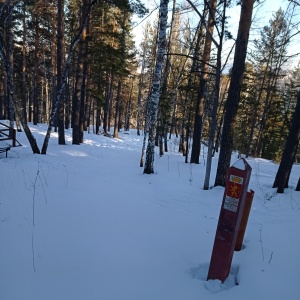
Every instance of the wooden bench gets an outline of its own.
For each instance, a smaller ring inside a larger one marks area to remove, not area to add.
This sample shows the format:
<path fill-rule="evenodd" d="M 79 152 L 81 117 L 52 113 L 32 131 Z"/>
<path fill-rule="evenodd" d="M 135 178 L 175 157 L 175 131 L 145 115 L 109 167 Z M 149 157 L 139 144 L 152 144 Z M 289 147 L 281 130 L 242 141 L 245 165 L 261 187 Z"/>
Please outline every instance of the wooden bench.
<path fill-rule="evenodd" d="M 6 159 L 7 157 L 7 153 L 10 149 L 12 147 L 8 144 L 4 142 L 0 141 L 0 153 L 4 153 L 5 151 L 6 155 Z"/>

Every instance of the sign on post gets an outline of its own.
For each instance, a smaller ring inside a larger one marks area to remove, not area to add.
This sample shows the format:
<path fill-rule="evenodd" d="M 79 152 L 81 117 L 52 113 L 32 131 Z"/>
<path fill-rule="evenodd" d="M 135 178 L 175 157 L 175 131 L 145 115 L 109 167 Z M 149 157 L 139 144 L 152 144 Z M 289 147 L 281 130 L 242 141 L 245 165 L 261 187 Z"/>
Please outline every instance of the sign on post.
<path fill-rule="evenodd" d="M 228 169 L 226 184 L 216 232 L 209 269 L 207 280 L 212 279 L 218 279 L 224 282 L 229 275 L 232 259 L 236 244 L 239 229 L 241 221 L 249 183 L 252 169 L 245 159 L 243 158 L 239 160 Z"/>

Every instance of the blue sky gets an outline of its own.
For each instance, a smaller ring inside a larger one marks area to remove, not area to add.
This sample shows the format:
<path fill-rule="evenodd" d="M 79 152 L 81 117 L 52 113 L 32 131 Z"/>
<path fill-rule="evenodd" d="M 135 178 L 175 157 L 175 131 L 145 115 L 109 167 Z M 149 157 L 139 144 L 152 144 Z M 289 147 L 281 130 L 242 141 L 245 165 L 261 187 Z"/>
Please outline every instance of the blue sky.
<path fill-rule="evenodd" d="M 255 3 L 255 8 L 253 14 L 253 19 L 254 21 L 250 35 L 250 41 L 253 40 L 259 36 L 260 29 L 264 26 L 269 24 L 269 20 L 272 18 L 272 14 L 273 14 L 281 7 L 284 11 L 290 2 L 287 0 L 260 0 L 260 3 Z M 236 6 L 231 8 L 228 14 L 230 16 L 229 23 L 229 30 L 235 38 L 238 26 L 241 6 Z M 138 47 L 143 35 L 143 28 L 146 23 L 146 20 L 134 29 L 134 33 L 136 42 L 136 46 Z M 159 1 L 150 0 L 150 1 L 143 0 L 142 2 L 144 2 L 146 7 L 151 11 L 159 4 Z M 290 47 L 292 53 L 296 53 L 298 50 L 299 38 L 297 35 L 293 40 Z M 224 47 L 230 49 L 232 43 L 228 42 Z M 194 13 L 195 19 L 195 24 L 197 23 L 199 18 Z M 156 16 L 156 13 L 154 13 L 147 19 L 150 19 Z M 193 20 L 193 16 L 190 15 L 189 18 Z M 172 4 L 172 1 L 170 1 L 170 8 Z M 178 4 L 181 0 L 177 0 Z M 298 10 L 300 13 L 300 6 Z M 138 20 L 139 23 L 142 20 Z M 251 42 L 249 46 L 251 47 Z M 187 15 L 184 16 L 187 17 Z"/>

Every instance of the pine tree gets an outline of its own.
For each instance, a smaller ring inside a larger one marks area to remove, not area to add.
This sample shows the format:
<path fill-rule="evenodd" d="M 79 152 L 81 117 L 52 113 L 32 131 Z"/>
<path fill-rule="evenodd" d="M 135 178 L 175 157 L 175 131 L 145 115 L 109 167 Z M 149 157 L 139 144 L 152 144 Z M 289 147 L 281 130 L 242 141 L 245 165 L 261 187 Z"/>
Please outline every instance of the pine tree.
<path fill-rule="evenodd" d="M 272 158 L 275 151 L 271 149 L 278 143 L 277 139 L 274 139 L 274 133 L 268 132 L 268 130 L 278 126 L 278 113 L 280 114 L 281 97 L 278 84 L 284 73 L 283 70 L 284 65 L 287 61 L 286 57 L 287 53 L 287 47 L 289 43 L 289 30 L 286 19 L 286 15 L 280 8 L 274 15 L 269 22 L 269 26 L 265 26 L 261 32 L 261 38 L 255 41 L 255 46 L 256 48 L 255 55 L 252 55 L 258 70 L 258 77 L 257 81 L 260 86 L 259 90 L 258 99 L 259 106 L 258 109 L 260 111 L 257 135 L 257 141 L 255 147 L 255 156 L 262 156 L 266 158 Z"/>
<path fill-rule="evenodd" d="M 221 185 L 225 187 L 227 171 L 230 165 L 231 156 L 233 144 L 233 129 L 234 121 L 237 111 L 240 98 L 241 83 L 244 71 L 249 34 L 251 23 L 254 0 L 244 0 L 241 4 L 241 12 L 236 44 L 234 59 L 232 70 L 231 80 L 228 93 L 228 97 L 225 106 L 225 111 L 223 128 L 222 133 L 221 146 L 215 182 L 215 186 Z"/>

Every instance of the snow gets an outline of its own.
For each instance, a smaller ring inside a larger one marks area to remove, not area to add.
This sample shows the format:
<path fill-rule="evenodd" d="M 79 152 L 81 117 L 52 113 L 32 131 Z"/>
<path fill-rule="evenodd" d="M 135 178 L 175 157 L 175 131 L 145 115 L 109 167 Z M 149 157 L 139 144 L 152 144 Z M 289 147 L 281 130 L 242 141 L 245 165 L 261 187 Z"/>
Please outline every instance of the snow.
<path fill-rule="evenodd" d="M 300 193 L 295 190 L 300 171 L 300 165 L 294 165 L 290 180 L 290 187 L 282 194 L 277 194 L 272 185 L 278 166 L 267 160 L 254 158 L 246 159 L 253 169 L 249 186 L 255 193 L 242 251 L 234 253 L 230 275 L 223 285 L 219 280 L 206 280 L 224 189 L 218 186 L 207 191 L 202 190 L 205 168 L 205 162 L 201 153 L 201 165 L 185 164 L 183 156 L 177 153 L 178 141 L 175 137 L 169 142 L 169 152 L 162 157 L 155 156 L 155 174 L 145 175 L 139 166 L 143 136 L 138 137 L 133 129 L 127 134 L 120 133 L 119 140 L 92 134 L 85 134 L 85 143 L 79 146 L 71 144 L 71 132 L 66 130 L 67 146 L 57 145 L 57 135 L 52 133 L 47 155 L 33 155 L 24 134 L 17 132 L 17 138 L 23 146 L 10 149 L 7 159 L 4 152 L 0 154 L 0 300 L 84 300 L 176 300 L 279 299 L 300 300 L 300 233 Z M 46 125 L 30 126 L 41 148 L 46 129 Z M 217 158 L 213 158 L 212 181 L 216 173 Z M 233 154 L 232 162 L 237 161 L 237 155 Z"/>
<path fill-rule="evenodd" d="M 246 170 L 246 166 L 244 160 L 242 159 L 240 159 L 236 161 L 232 166 L 237 169 L 242 170 Z"/>

